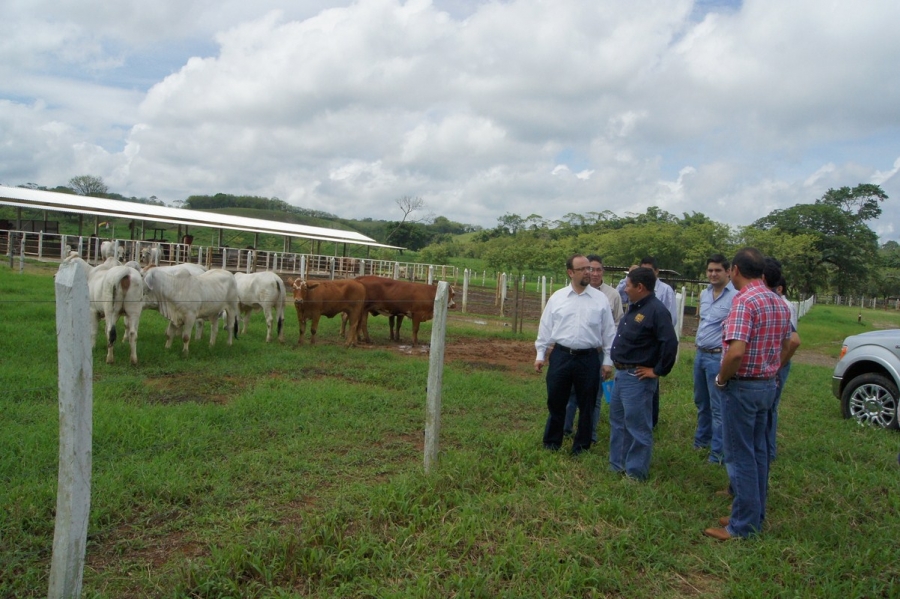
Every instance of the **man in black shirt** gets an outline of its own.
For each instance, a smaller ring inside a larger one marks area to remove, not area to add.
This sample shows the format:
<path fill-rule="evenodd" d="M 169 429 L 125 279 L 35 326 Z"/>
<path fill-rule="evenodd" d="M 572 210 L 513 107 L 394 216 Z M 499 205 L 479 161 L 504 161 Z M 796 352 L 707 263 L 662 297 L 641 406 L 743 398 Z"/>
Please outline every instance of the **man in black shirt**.
<path fill-rule="evenodd" d="M 678 343 L 670 312 L 653 294 L 657 278 L 652 269 L 641 267 L 628 272 L 624 289 L 629 299 L 629 309 L 620 322 L 611 352 L 612 359 L 617 370 L 610 405 L 610 464 L 612 470 L 625 473 L 629 478 L 644 481 L 648 475 L 653 443 L 652 424 L 652 402 L 659 383 L 658 378 L 667 375 L 675 365 Z"/>

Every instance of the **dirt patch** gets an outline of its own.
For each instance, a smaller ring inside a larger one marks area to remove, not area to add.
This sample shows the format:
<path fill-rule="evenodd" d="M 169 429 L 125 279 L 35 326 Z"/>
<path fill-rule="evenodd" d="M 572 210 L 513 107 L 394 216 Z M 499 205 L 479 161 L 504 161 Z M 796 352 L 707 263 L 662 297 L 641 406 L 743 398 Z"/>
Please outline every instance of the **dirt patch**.
<path fill-rule="evenodd" d="M 210 403 L 226 404 L 249 383 L 234 377 L 219 377 L 212 382 L 204 372 L 184 373 L 168 375 L 160 377 L 148 377 L 144 382 L 148 392 L 147 403 L 171 404 L 187 402 Z"/>
<path fill-rule="evenodd" d="M 533 298 L 525 303 L 526 332 L 521 334 L 521 340 L 495 339 L 476 337 L 455 337 L 445 345 L 445 363 L 454 362 L 472 371 L 485 370 L 532 373 L 535 356 L 534 342 L 536 334 L 527 332 L 529 328 L 535 330 L 540 316 L 539 299 Z M 487 330 L 510 331 L 512 316 L 507 312 L 508 319 L 498 319 L 499 307 L 494 305 L 492 295 L 482 293 L 479 301 L 468 303 L 467 313 L 452 312 L 447 318 L 452 322 L 466 322 L 483 326 Z M 428 340 L 415 347 L 408 343 L 393 343 L 387 340 L 359 346 L 377 349 L 388 348 L 403 354 L 413 356 L 427 356 L 429 352 Z M 699 317 L 685 314 L 681 336 L 680 351 L 693 353 L 697 349 L 693 341 L 699 324 Z M 793 362 L 811 365 L 833 367 L 836 362 L 834 357 L 822 353 L 806 350 L 801 346 L 793 358 Z"/>

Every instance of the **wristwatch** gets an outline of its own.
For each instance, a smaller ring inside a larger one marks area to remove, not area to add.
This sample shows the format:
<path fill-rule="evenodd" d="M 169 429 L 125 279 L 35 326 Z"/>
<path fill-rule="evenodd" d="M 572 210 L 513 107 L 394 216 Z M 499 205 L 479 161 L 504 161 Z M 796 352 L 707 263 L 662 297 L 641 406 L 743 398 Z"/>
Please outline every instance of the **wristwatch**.
<path fill-rule="evenodd" d="M 721 388 L 725 388 L 727 385 L 727 381 L 723 383 L 720 383 L 719 377 L 718 373 L 715 378 L 715 383 L 716 387 Z"/>

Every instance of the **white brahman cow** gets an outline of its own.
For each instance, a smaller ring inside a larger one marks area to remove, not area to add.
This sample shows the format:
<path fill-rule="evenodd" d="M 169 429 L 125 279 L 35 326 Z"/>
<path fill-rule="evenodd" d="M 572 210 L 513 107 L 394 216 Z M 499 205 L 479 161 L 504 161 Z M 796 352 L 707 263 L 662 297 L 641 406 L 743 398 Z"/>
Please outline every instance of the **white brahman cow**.
<path fill-rule="evenodd" d="M 271 342 L 272 336 L 273 322 L 277 322 L 277 334 L 279 342 L 284 342 L 283 326 L 286 295 L 285 284 L 278 275 L 269 271 L 250 274 L 242 273 L 234 273 L 239 296 L 240 310 L 243 320 L 241 334 L 246 334 L 250 315 L 255 310 L 263 310 L 267 327 L 266 343 Z"/>
<path fill-rule="evenodd" d="M 210 346 L 214 346 L 216 338 L 220 313 L 224 311 L 228 336 L 227 345 L 232 345 L 233 338 L 237 335 L 239 304 L 237 289 L 233 275 L 229 271 L 218 269 L 209 271 L 199 275 L 194 275 L 183 269 L 172 272 L 158 268 L 148 269 L 144 276 L 144 299 L 147 306 L 156 305 L 160 313 L 168 320 L 166 348 L 170 348 L 175 335 L 180 331 L 183 344 L 183 355 L 188 356 L 191 331 L 197 318 L 209 319 L 211 323 Z"/>
<path fill-rule="evenodd" d="M 199 275 L 205 273 L 208 269 L 200 265 L 191 263 L 176 264 L 178 265 L 163 266 L 159 267 L 152 264 L 139 269 L 143 276 L 152 269 L 157 269 L 167 272 L 177 272 L 183 270 L 193 275 Z M 195 334 L 194 339 L 197 341 L 201 340 L 204 326 L 204 318 L 198 318 L 195 322 Z M 145 287 L 144 292 L 144 309 L 149 309 L 159 311 L 158 305 L 153 299 L 148 297 L 147 291 Z"/>
<path fill-rule="evenodd" d="M 116 338 L 116 324 L 120 316 L 124 316 L 125 336 L 129 341 L 131 352 L 130 359 L 132 364 L 137 364 L 137 341 L 139 322 L 143 304 L 143 292 L 140 272 L 130 267 L 116 264 L 115 258 L 110 258 L 96 267 L 92 267 L 73 252 L 65 261 L 80 264 L 85 273 L 88 283 L 91 315 L 92 347 L 95 347 L 100 318 L 106 321 L 105 335 L 107 342 L 107 355 L 106 362 L 110 364 L 114 363 L 113 349 Z"/>

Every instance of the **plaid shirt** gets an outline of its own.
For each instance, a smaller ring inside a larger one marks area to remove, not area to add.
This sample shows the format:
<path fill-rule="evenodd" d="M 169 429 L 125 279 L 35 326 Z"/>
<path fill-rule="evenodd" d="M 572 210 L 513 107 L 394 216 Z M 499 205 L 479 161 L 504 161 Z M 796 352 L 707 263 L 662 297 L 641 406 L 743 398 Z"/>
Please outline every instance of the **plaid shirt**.
<path fill-rule="evenodd" d="M 728 341 L 735 340 L 746 342 L 747 347 L 736 376 L 763 378 L 775 378 L 780 366 L 782 341 L 791 336 L 790 311 L 781 298 L 766 287 L 762 279 L 751 280 L 736 296 L 729 314 L 724 321 L 723 332 L 723 341 L 727 350 Z"/>

